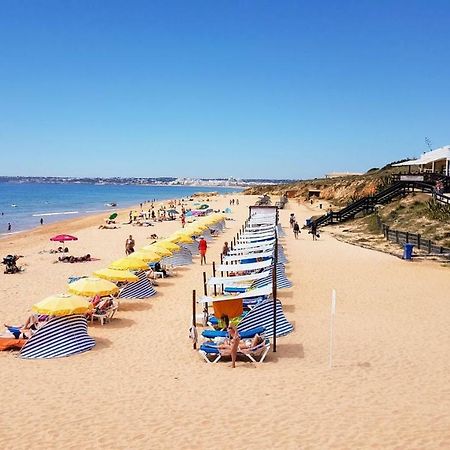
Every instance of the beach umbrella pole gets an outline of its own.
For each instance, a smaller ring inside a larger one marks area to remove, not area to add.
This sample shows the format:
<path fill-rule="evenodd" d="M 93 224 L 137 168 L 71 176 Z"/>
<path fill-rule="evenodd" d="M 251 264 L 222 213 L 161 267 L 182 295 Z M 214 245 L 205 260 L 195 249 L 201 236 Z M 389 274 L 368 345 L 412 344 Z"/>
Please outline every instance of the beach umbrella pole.
<path fill-rule="evenodd" d="M 206 326 L 208 317 L 208 303 L 204 303 L 203 314 L 203 325 Z M 207 296 L 208 294 L 207 285 L 207 281 L 206 272 L 203 272 L 203 279 L 204 291 L 204 295 Z"/>
<path fill-rule="evenodd" d="M 215 262 L 212 263 L 213 273 L 213 277 L 217 276 L 216 275 L 216 273 Z M 216 284 L 214 284 L 214 296 L 218 295 L 217 294 Z"/>

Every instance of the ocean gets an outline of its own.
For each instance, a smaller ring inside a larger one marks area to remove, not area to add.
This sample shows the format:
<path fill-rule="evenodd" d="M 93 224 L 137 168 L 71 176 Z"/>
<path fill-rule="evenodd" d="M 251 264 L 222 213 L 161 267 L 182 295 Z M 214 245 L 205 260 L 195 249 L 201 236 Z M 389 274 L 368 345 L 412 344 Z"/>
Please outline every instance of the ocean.
<path fill-rule="evenodd" d="M 107 203 L 116 203 L 118 209 L 138 204 L 147 200 L 162 200 L 188 197 L 197 192 L 217 192 L 221 193 L 238 192 L 240 188 L 209 187 L 199 186 L 151 186 L 129 185 L 61 184 L 31 183 L 0 183 L 0 237 L 8 233 L 8 223 L 11 223 L 11 233 L 30 229 L 40 226 L 40 219 L 44 219 L 44 224 L 51 223 L 70 218 L 76 218 L 90 214 L 105 212 L 107 214 L 113 212 L 115 208 L 107 207 Z"/>

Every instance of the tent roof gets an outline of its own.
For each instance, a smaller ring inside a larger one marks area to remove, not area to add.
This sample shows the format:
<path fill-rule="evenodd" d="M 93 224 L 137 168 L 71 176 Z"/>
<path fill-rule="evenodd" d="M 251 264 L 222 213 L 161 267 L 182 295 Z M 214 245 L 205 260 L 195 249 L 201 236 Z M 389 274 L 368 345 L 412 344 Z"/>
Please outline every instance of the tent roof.
<path fill-rule="evenodd" d="M 263 272 L 246 275 L 229 277 L 211 277 L 208 281 L 208 285 L 212 286 L 213 285 L 218 285 L 223 284 L 230 285 L 237 284 L 248 281 L 253 281 L 265 278 L 272 275 L 271 270 L 268 270 Z"/>
<path fill-rule="evenodd" d="M 270 259 L 259 262 L 243 264 L 222 264 L 217 267 L 216 271 L 227 272 L 253 271 L 255 270 L 264 269 L 271 266 L 273 263 L 271 259 Z"/>
<path fill-rule="evenodd" d="M 204 296 L 198 300 L 198 303 L 207 303 L 221 301 L 225 301 L 241 299 L 263 296 L 272 294 L 272 285 L 267 285 L 260 288 L 252 289 L 248 291 L 234 295 L 226 295 L 218 296 L 214 297 Z"/>
<path fill-rule="evenodd" d="M 419 158 L 415 160 L 411 160 L 396 164 L 392 165 L 396 167 L 399 166 L 424 165 L 436 161 L 444 159 L 450 159 L 450 146 L 446 146 L 427 152 L 423 153 Z"/>

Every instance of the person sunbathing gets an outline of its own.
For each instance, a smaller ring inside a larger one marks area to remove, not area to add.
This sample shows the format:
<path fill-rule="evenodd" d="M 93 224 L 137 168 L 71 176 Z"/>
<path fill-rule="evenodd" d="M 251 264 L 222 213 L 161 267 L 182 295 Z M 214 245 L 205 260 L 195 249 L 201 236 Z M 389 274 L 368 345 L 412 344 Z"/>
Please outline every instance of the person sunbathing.
<path fill-rule="evenodd" d="M 67 256 L 60 257 L 57 259 L 61 262 L 69 263 L 82 262 L 91 261 L 91 255 L 89 254 L 86 255 L 81 257 Z"/>
<path fill-rule="evenodd" d="M 4 324 L 5 327 L 13 334 L 16 339 L 22 338 L 23 339 L 28 339 L 51 318 L 51 316 L 45 315 L 31 314 L 23 326 L 19 326 Z"/>
<path fill-rule="evenodd" d="M 225 356 L 231 356 L 232 362 L 232 368 L 235 368 L 235 365 L 237 354 L 241 340 L 239 335 L 235 326 L 231 325 L 228 328 L 228 332 L 230 337 L 229 340 L 219 345 L 218 348 L 221 354 Z"/>
<path fill-rule="evenodd" d="M 248 351 L 248 350 L 258 346 L 259 345 L 264 342 L 264 340 L 260 335 L 256 334 L 252 339 L 240 339 L 238 347 L 238 350 L 242 352 Z M 218 345 L 219 350 L 223 350 L 224 352 L 231 351 L 231 343 L 230 341 L 226 341 Z"/>

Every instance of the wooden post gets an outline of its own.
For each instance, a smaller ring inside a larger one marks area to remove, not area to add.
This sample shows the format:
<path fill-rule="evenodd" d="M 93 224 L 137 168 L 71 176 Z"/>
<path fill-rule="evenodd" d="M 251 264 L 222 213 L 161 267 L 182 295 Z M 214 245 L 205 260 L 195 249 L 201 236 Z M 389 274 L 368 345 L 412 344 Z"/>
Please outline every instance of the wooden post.
<path fill-rule="evenodd" d="M 221 292 L 223 295 L 224 291 L 224 286 L 225 285 L 221 284 Z M 221 261 L 221 266 L 223 263 L 223 254 L 220 255 Z M 225 276 L 224 275 L 224 273 L 222 270 L 221 272 L 221 277 Z"/>
<path fill-rule="evenodd" d="M 204 295 L 206 296 L 208 295 L 207 286 L 207 279 L 206 272 L 203 272 L 203 281 L 204 291 Z"/>
<path fill-rule="evenodd" d="M 386 240 L 389 240 L 389 226 L 387 225 L 385 226 L 386 236 Z"/>
<path fill-rule="evenodd" d="M 406 243 L 409 243 L 409 232 L 406 232 Z"/>
<path fill-rule="evenodd" d="M 193 334 L 194 337 L 193 342 L 193 349 L 195 349 L 197 348 L 197 344 L 195 339 L 196 333 L 196 292 L 197 291 L 193 290 L 192 301 L 192 318 Z"/>
<path fill-rule="evenodd" d="M 215 262 L 212 263 L 213 273 L 213 277 L 217 276 L 216 275 Z M 214 296 L 218 295 L 217 294 L 216 286 L 214 283 Z"/>
<path fill-rule="evenodd" d="M 398 245 L 399 241 L 399 235 L 398 230 L 395 230 L 395 236 L 396 242 Z"/>
<path fill-rule="evenodd" d="M 208 308 L 209 306 L 207 302 L 205 304 L 204 302 L 203 313 L 204 316 L 203 325 L 206 325 L 208 317 Z M 208 296 L 207 280 L 206 272 L 203 272 L 203 277 L 204 291 L 204 295 L 207 296 Z"/>
<path fill-rule="evenodd" d="M 428 240 L 428 253 L 432 253 L 431 252 L 432 245 L 431 240 Z"/>
<path fill-rule="evenodd" d="M 422 248 L 421 247 L 421 236 L 419 233 L 417 236 L 418 249 Z"/>

